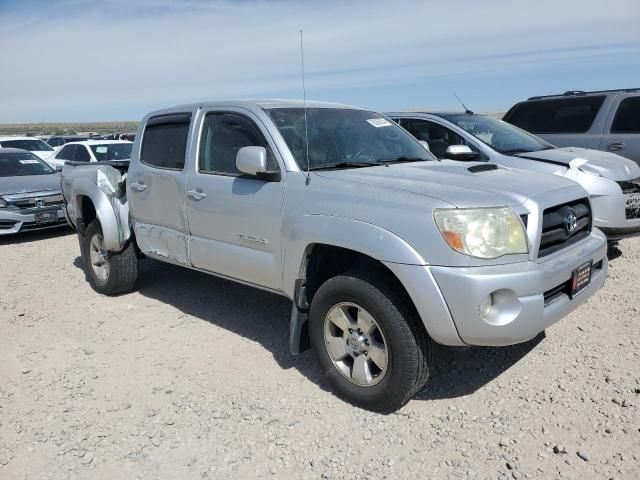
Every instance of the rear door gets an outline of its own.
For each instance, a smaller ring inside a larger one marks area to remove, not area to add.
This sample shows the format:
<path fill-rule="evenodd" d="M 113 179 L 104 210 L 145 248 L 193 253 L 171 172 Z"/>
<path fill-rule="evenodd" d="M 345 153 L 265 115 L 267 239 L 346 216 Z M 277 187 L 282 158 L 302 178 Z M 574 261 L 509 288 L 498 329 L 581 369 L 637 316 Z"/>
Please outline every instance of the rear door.
<path fill-rule="evenodd" d="M 178 264 L 188 265 L 187 242 L 188 230 L 185 205 L 185 159 L 188 154 L 188 142 L 192 114 L 188 111 L 152 117 L 147 121 L 140 144 L 137 159 L 131 162 L 127 180 L 127 195 L 137 243 L 140 248 L 145 254 Z"/>
<path fill-rule="evenodd" d="M 599 149 L 612 152 L 623 156 L 633 160 L 640 165 L 640 96 L 619 95 L 617 98 L 611 110 L 607 124 L 608 132 L 603 138 Z"/>
<path fill-rule="evenodd" d="M 284 176 L 283 163 L 276 155 L 273 141 L 261 126 L 261 121 L 250 112 L 242 109 L 228 109 L 212 108 L 203 110 L 199 136 L 197 157 L 187 179 L 186 200 L 190 232 L 190 257 L 193 266 L 232 278 L 244 281 L 274 290 L 282 290 L 282 272 L 281 231 Z M 262 146 L 266 148 L 270 170 L 280 170 L 283 178 L 278 182 L 270 182 L 242 175 L 236 168 L 236 155 L 239 149 L 246 146 Z"/>

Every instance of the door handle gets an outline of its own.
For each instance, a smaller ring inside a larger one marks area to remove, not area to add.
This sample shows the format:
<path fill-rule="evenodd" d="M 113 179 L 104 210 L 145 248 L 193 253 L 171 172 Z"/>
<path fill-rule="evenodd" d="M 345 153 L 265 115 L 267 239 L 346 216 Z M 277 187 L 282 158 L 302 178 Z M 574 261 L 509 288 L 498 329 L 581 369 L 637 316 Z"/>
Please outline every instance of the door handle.
<path fill-rule="evenodd" d="M 189 190 L 191 191 L 187 191 L 187 196 L 188 196 L 194 200 L 198 201 L 203 199 L 207 197 L 207 194 L 203 192 L 195 190 Z"/>
<path fill-rule="evenodd" d="M 130 187 L 134 190 L 139 192 L 143 191 L 147 189 L 147 187 L 144 183 L 140 183 L 135 182 L 131 183 L 130 182 Z"/>
<path fill-rule="evenodd" d="M 623 143 L 613 143 L 608 145 L 608 149 L 612 151 L 619 151 L 624 150 L 625 146 L 625 144 Z"/>

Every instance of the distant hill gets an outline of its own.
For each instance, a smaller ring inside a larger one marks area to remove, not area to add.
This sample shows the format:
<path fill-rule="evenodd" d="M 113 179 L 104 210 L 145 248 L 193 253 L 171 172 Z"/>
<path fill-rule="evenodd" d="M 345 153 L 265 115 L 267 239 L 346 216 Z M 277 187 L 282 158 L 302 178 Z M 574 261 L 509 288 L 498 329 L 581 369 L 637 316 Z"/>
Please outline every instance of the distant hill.
<path fill-rule="evenodd" d="M 91 133 L 106 134 L 113 133 L 136 132 L 139 121 L 118 121 L 116 122 L 79 122 L 57 123 L 10 123 L 0 124 L 0 135 L 24 135 L 37 136 L 62 134 Z"/>

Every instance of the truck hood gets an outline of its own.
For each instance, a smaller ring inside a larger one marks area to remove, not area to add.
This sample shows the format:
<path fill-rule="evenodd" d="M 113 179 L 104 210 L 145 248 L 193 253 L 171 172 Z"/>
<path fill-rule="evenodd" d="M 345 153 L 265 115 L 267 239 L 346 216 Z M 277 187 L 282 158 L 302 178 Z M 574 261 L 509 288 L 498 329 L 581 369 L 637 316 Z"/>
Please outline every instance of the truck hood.
<path fill-rule="evenodd" d="M 545 161 L 579 169 L 589 173 L 596 174 L 615 181 L 624 181 L 640 177 L 640 167 L 634 162 L 624 157 L 612 153 L 589 149 L 573 147 L 566 147 L 519 154 L 514 156 L 535 160 Z"/>
<path fill-rule="evenodd" d="M 496 169 L 476 172 L 470 167 L 478 166 L 482 169 L 490 165 L 484 162 L 463 162 L 444 160 L 442 161 L 429 161 L 351 169 L 318 172 L 317 174 L 328 178 L 413 193 L 439 199 L 458 207 L 487 207 L 522 204 L 529 198 L 554 190 L 567 187 L 575 187 L 575 183 L 560 176 L 521 171 L 493 165 Z"/>
<path fill-rule="evenodd" d="M 57 174 L 47 174 L 45 175 L 19 176 L 5 177 L 0 177 L 0 195 L 34 192 L 53 190 L 56 191 L 60 191 L 60 180 Z"/>

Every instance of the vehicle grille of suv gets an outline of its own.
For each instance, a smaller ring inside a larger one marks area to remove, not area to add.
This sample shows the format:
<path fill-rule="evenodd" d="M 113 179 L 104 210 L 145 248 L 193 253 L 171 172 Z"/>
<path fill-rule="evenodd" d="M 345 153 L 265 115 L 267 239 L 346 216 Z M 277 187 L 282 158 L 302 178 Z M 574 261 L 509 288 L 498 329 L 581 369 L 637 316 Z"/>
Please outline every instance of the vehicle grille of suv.
<path fill-rule="evenodd" d="M 545 209 L 543 215 L 541 240 L 538 258 L 542 258 L 579 241 L 589 236 L 592 226 L 592 218 L 590 204 L 588 199 L 584 198 L 564 204 L 558 205 Z"/>
<path fill-rule="evenodd" d="M 617 182 L 621 188 L 625 196 L 635 194 L 640 196 L 640 178 L 629 181 L 623 181 Z M 625 210 L 625 216 L 627 220 L 634 219 L 640 219 L 640 204 L 637 202 L 630 206 L 627 199 L 627 204 Z"/>

